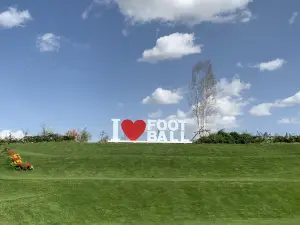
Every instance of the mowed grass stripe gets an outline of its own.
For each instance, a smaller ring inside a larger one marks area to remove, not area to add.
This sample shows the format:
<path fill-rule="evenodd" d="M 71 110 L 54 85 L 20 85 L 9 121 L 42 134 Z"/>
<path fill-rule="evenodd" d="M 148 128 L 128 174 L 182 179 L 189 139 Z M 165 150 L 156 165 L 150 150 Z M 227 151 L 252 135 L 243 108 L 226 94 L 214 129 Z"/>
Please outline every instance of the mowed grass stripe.
<path fill-rule="evenodd" d="M 25 177 L 35 174 L 47 177 L 57 173 L 61 176 L 90 177 L 94 176 L 99 177 L 134 178 L 138 177 L 159 178 L 208 178 L 219 178 L 252 177 L 256 177 L 260 179 L 267 178 L 277 178 L 296 179 L 300 177 L 300 158 L 296 157 L 290 158 L 270 158 L 266 157 L 260 158 L 251 158 L 235 157 L 223 158 L 179 157 L 176 158 L 168 157 L 151 158 L 146 156 L 142 157 L 117 157 L 113 156 L 99 157 L 96 151 L 88 153 L 90 158 L 85 158 L 80 155 L 66 155 L 59 157 L 42 157 L 38 155 L 23 155 L 24 159 L 29 160 L 35 166 L 35 171 L 28 173 L 23 173 Z M 9 175 L 13 172 L 8 168 L 1 173 L 4 175 Z M 3 165 L 7 165 L 7 160 L 3 159 Z"/>
<path fill-rule="evenodd" d="M 59 147 L 52 143 L 36 143 L 32 149 L 32 144 L 11 144 L 9 147 L 25 152 L 27 151 L 39 154 L 43 153 L 57 155 L 61 155 L 75 154 L 80 156 L 92 155 L 96 157 L 99 155 L 139 155 L 144 156 L 148 155 L 159 156 L 231 156 L 254 156 L 291 155 L 296 155 L 300 156 L 300 144 L 272 144 L 264 145 L 266 144 L 238 145 L 223 145 L 219 144 L 215 145 L 196 145 L 192 144 L 186 145 L 154 144 L 109 144 L 101 145 L 92 143 L 90 144 L 83 144 L 77 143 L 77 145 L 70 143 L 59 143 Z"/>
<path fill-rule="evenodd" d="M 198 224 L 216 220 L 220 222 L 253 220 L 251 224 L 259 224 L 259 221 L 287 219 L 300 216 L 300 205 L 298 204 L 300 195 L 300 183 L 292 183 L 250 183 L 208 182 L 203 183 L 189 182 L 172 182 L 167 184 L 163 182 L 123 182 L 108 180 L 72 180 L 68 182 L 62 182 L 58 180 L 2 180 L 0 184 L 2 193 L 1 200 L 17 194 L 29 195 L 34 194 L 47 194 L 30 198 L 26 198 L 19 201 L 4 201 L 0 203 L 1 222 L 7 222 L 6 224 L 17 224 L 8 222 L 22 220 L 19 224 L 77 224 L 104 224 L 108 223 L 115 224 L 150 224 L 164 224 L 169 225 L 178 224 Z"/>
<path fill-rule="evenodd" d="M 244 177 L 228 178 L 149 178 L 137 177 L 133 178 L 123 177 L 125 178 L 119 177 L 39 177 L 29 176 L 25 177 L 21 176 L 0 176 L 0 180 L 55 180 L 61 181 L 78 180 L 90 180 L 95 181 L 99 180 L 118 181 L 126 181 L 143 182 L 147 181 L 148 182 L 236 182 L 263 182 L 294 183 L 300 183 L 300 178 L 296 179 L 273 178 L 253 178 L 249 177 L 249 178 Z"/>
<path fill-rule="evenodd" d="M 199 158 L 202 159 L 215 159 L 213 158 L 220 159 L 243 158 L 250 158 L 248 159 L 256 158 L 260 158 L 264 159 L 269 158 L 299 158 L 300 160 L 300 154 L 298 155 L 287 155 L 283 154 L 265 155 L 241 155 L 229 156 L 207 155 L 184 156 L 180 155 L 167 155 L 141 154 L 123 154 L 121 153 L 117 155 L 113 154 L 103 154 L 95 155 L 91 156 L 87 155 L 74 156 L 74 158 L 90 159 L 111 158 L 153 158 L 162 159 L 160 158 L 170 159 L 174 158 L 189 159 Z M 55 158 L 64 156 L 65 155 L 61 155 L 57 154 L 58 155 L 47 153 L 49 154 L 43 153 L 39 153 L 26 151 L 20 150 L 22 151 L 18 151 L 23 155 L 30 156 L 43 157 L 47 158 L 51 157 Z M 71 154 L 69 157 L 73 157 Z"/>

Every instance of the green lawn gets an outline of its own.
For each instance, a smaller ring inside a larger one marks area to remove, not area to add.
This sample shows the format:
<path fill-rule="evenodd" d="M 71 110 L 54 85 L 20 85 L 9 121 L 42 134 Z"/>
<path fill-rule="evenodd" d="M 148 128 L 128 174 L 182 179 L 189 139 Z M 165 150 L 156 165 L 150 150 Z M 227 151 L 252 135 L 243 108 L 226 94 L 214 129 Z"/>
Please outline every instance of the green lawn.
<path fill-rule="evenodd" d="M 8 146 L 17 150 L 25 160 L 28 159 L 35 167 L 35 171 L 14 171 L 9 168 L 6 155 L 0 155 L 0 224 L 7 225 L 55 225 L 121 225 L 125 224 L 144 225 L 201 225 L 220 224 L 246 225 L 267 224 L 300 225 L 300 145 L 294 144 L 246 145 L 191 145 L 169 144 L 109 144 L 105 145 L 93 144 L 63 143 L 42 143 L 40 144 L 16 144 Z"/>

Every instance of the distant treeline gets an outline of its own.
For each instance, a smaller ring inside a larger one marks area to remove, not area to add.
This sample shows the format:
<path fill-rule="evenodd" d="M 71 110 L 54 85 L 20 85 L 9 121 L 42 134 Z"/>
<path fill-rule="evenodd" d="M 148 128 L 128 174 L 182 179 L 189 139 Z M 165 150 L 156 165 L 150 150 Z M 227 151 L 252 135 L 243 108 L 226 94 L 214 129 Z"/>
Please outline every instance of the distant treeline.
<path fill-rule="evenodd" d="M 226 132 L 223 130 L 221 130 L 216 133 L 211 134 L 207 136 L 204 136 L 193 142 L 199 144 L 239 144 L 262 143 L 300 143 L 300 135 L 294 135 L 287 133 L 284 135 L 273 135 L 266 133 L 258 133 L 255 135 L 247 133 L 230 132 Z M 63 142 L 67 141 L 88 142 L 91 138 L 91 134 L 85 129 L 78 133 L 74 130 L 70 130 L 64 134 L 60 134 L 51 132 L 43 132 L 39 135 L 31 136 L 26 135 L 22 138 L 15 138 L 12 136 L 10 136 L 0 139 L 0 144 L 17 143 L 27 143 L 50 142 Z M 99 143 L 107 143 L 108 137 L 105 132 L 101 132 L 100 136 L 101 136 Z"/>

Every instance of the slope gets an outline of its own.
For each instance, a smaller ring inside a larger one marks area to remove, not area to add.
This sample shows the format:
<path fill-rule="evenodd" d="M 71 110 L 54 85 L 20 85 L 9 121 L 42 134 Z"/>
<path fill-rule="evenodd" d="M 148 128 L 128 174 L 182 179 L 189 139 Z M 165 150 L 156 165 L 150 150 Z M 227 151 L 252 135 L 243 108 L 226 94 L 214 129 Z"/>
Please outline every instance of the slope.
<path fill-rule="evenodd" d="M 35 171 L 14 171 L 9 168 L 6 157 L 1 156 L 0 195 L 0 224 L 8 225 L 13 224 L 41 225 L 46 224 L 76 224 L 80 225 L 105 224 L 119 225 L 124 224 L 139 224 L 143 225 L 158 224 L 197 224 L 300 224 L 300 146 L 292 144 L 254 145 L 192 145 L 158 144 L 109 144 L 105 145 L 69 143 L 41 143 L 39 144 L 16 144 L 8 146 L 17 150 L 24 158 L 29 160 L 35 167 Z"/>

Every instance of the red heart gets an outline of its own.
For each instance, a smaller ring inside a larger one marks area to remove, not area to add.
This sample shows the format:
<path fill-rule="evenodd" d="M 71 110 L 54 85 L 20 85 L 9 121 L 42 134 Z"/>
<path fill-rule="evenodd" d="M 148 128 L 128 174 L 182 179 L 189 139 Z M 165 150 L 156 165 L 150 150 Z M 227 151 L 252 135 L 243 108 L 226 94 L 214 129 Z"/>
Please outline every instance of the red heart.
<path fill-rule="evenodd" d="M 122 129 L 125 134 L 131 141 L 135 141 L 136 140 L 144 133 L 146 126 L 146 125 L 145 121 L 141 120 L 137 120 L 133 123 L 132 121 L 127 119 L 127 120 L 122 121 L 121 125 Z"/>

